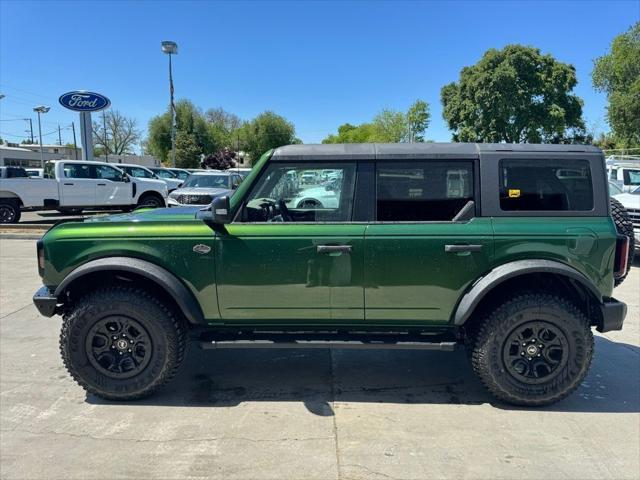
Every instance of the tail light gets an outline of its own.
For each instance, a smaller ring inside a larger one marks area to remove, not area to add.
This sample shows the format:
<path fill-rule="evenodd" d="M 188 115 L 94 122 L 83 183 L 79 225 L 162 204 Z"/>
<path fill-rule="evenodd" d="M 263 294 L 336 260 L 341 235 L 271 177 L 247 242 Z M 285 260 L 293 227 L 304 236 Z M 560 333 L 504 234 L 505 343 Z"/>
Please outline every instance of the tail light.
<path fill-rule="evenodd" d="M 44 249 L 43 242 L 41 239 L 37 241 L 37 252 L 38 272 L 41 277 L 45 276 L 44 275 L 44 270 L 45 262 Z"/>
<path fill-rule="evenodd" d="M 614 276 L 618 278 L 626 274 L 628 264 L 629 248 L 629 237 L 622 235 L 618 235 L 616 243 L 615 259 L 614 266 Z"/>

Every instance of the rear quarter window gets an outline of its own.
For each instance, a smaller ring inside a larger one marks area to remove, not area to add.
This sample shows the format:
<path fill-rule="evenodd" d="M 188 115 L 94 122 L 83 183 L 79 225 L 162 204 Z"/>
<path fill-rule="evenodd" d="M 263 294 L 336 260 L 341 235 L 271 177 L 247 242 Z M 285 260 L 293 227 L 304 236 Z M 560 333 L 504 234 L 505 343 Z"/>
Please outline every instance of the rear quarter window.
<path fill-rule="evenodd" d="M 500 209 L 506 211 L 591 211 L 594 207 L 592 179 L 588 160 L 560 159 L 502 159 L 500 163 Z"/>

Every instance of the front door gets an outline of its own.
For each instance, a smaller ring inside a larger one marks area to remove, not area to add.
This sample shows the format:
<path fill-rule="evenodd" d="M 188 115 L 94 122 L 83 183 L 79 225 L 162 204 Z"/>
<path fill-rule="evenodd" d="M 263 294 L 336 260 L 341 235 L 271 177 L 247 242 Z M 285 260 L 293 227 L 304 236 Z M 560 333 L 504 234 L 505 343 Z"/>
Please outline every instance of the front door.
<path fill-rule="evenodd" d="M 96 186 L 96 205 L 101 206 L 115 206 L 128 205 L 133 203 L 132 196 L 132 182 L 125 182 L 125 174 L 118 169 L 107 165 L 95 165 L 95 175 L 97 179 Z"/>
<path fill-rule="evenodd" d="M 440 162 L 425 160 L 406 162 L 378 162 L 376 168 L 376 219 L 366 230 L 365 239 L 365 317 L 367 323 L 398 325 L 442 324 L 447 323 L 463 291 L 477 278 L 489 268 L 493 250 L 493 238 L 490 218 L 473 218 L 473 213 L 463 217 L 458 214 L 466 208 L 472 212 L 476 205 L 468 203 L 475 200 L 474 161 L 468 160 Z"/>
<path fill-rule="evenodd" d="M 262 325 L 317 325 L 324 326 L 361 323 L 364 317 L 363 272 L 365 224 L 352 222 L 356 172 L 355 162 L 341 162 L 329 164 L 272 162 L 249 194 L 237 218 L 216 235 L 216 275 L 221 318 L 224 323 Z M 303 178 L 314 177 L 313 183 L 302 183 Z"/>

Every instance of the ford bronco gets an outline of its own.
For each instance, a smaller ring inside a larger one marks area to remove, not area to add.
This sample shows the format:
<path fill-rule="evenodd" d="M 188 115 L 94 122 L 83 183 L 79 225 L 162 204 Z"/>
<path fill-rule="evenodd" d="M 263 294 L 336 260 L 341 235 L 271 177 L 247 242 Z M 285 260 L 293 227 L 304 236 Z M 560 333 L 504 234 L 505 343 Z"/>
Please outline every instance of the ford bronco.
<path fill-rule="evenodd" d="M 43 316 L 63 315 L 60 343 L 62 358 L 71 376 L 89 393 L 111 400 L 137 399 L 149 395 L 170 380 L 182 363 L 189 337 L 207 348 L 289 348 L 468 349 L 471 366 L 488 390 L 501 401 L 528 406 L 548 405 L 569 395 L 587 375 L 594 349 L 592 326 L 601 332 L 622 329 L 627 307 L 612 297 L 615 280 L 626 274 L 630 238 L 618 233 L 611 212 L 603 153 L 595 147 L 570 145 L 448 144 L 289 145 L 265 153 L 233 195 L 216 197 L 208 207 L 146 210 L 61 224 L 50 229 L 37 244 L 38 266 L 44 285 L 33 298 Z M 326 191 L 332 202 L 301 203 L 296 200 L 308 189 Z"/>

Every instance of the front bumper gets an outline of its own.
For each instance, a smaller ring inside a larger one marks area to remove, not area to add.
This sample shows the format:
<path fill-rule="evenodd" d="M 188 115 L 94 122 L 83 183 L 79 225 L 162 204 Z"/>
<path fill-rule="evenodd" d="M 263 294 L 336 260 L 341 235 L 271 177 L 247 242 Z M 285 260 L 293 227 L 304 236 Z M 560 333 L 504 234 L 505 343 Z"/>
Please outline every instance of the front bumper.
<path fill-rule="evenodd" d="M 42 286 L 33 296 L 33 301 L 40 314 L 46 317 L 51 317 L 56 314 L 58 302 L 57 298 L 54 296 L 52 291 L 46 286 Z"/>
<path fill-rule="evenodd" d="M 184 204 L 180 203 L 176 200 L 173 198 L 169 197 L 167 201 L 167 206 L 170 207 L 204 207 L 210 205 L 208 204 Z"/>
<path fill-rule="evenodd" d="M 604 332 L 613 331 L 622 329 L 624 320 L 626 316 L 627 310 L 626 304 L 613 298 L 607 298 L 600 306 L 602 314 L 602 324 L 597 327 L 598 332 Z"/>

